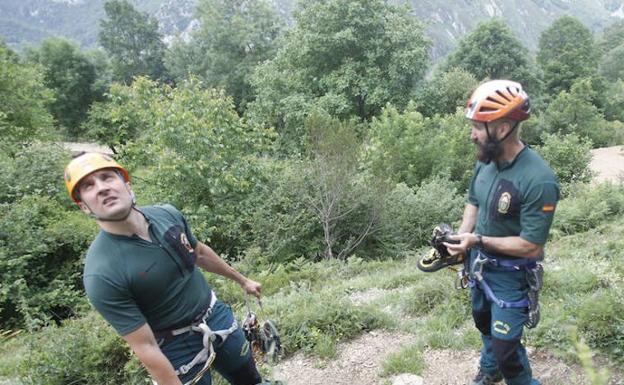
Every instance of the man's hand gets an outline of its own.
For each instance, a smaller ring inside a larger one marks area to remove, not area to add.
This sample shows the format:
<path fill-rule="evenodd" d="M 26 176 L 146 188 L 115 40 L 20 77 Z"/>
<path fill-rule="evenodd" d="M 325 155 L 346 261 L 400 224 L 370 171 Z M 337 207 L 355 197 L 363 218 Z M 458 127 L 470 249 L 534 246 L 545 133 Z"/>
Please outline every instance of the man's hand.
<path fill-rule="evenodd" d="M 468 249 L 469 249 L 475 245 L 477 241 L 476 235 L 472 233 L 463 233 L 461 234 L 449 235 L 448 238 L 456 241 L 460 241 L 460 243 L 456 244 L 445 242 L 443 244 L 448 250 L 450 255 L 466 254 Z"/>
<path fill-rule="evenodd" d="M 246 293 L 254 296 L 259 299 L 260 299 L 261 295 L 261 284 L 257 282 L 247 278 L 245 278 L 245 279 L 241 285 L 241 286 Z"/>

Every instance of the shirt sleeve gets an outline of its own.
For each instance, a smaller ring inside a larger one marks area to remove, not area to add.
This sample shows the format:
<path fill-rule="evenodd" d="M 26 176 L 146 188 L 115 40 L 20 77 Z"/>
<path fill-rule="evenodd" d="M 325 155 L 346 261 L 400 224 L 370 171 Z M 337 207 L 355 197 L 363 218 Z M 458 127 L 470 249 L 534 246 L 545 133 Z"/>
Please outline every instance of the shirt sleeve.
<path fill-rule="evenodd" d="M 480 164 L 478 162 L 475 168 L 474 173 L 470 182 L 467 199 L 467 203 L 471 204 L 477 207 L 479 206 L 478 201 L 478 199 L 476 195 L 475 186 L 475 182 L 479 172 L 480 168 Z"/>
<path fill-rule="evenodd" d="M 127 335 L 144 325 L 146 321 L 138 306 L 128 290 L 99 275 L 86 275 L 83 279 L 87 296 L 92 305 L 117 332 L 121 336 Z"/>
<path fill-rule="evenodd" d="M 198 242 L 187 223 L 186 219 L 180 211 L 172 205 L 168 204 L 161 206 L 176 218 L 182 226 L 189 242 L 194 249 Z"/>
<path fill-rule="evenodd" d="M 521 208 L 521 215 L 520 219 L 521 225 L 521 230 L 520 237 L 532 243 L 540 245 L 544 245 L 547 241 L 548 235 L 554 216 L 555 209 L 559 198 L 559 185 L 555 182 L 546 182 L 534 186 L 529 190 L 524 199 Z"/>

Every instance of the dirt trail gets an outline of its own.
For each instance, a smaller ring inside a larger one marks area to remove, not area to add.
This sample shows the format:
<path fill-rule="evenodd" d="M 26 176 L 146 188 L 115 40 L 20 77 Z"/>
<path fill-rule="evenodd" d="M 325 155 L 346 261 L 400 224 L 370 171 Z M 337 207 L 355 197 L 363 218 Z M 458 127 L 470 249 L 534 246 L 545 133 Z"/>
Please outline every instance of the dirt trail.
<path fill-rule="evenodd" d="M 324 361 L 298 353 L 281 363 L 274 369 L 273 378 L 285 381 L 289 385 L 382 385 L 386 384 L 399 385 L 466 385 L 470 377 L 477 372 L 479 351 L 427 350 L 424 354 L 427 366 L 421 376 L 405 375 L 382 378 L 382 364 L 389 355 L 414 342 L 417 338 L 408 334 L 385 331 L 374 331 L 339 345 L 336 359 Z M 590 383 L 578 365 L 571 365 L 547 353 L 528 348 L 529 354 L 535 378 L 540 378 L 542 385 L 584 385 Z M 612 380 L 611 385 L 624 385 L 624 380 L 620 375 Z"/>
<path fill-rule="evenodd" d="M 592 158 L 590 165 L 591 170 L 595 173 L 593 180 L 596 183 L 607 181 L 617 182 L 620 177 L 624 177 L 624 146 L 615 146 L 591 150 Z"/>

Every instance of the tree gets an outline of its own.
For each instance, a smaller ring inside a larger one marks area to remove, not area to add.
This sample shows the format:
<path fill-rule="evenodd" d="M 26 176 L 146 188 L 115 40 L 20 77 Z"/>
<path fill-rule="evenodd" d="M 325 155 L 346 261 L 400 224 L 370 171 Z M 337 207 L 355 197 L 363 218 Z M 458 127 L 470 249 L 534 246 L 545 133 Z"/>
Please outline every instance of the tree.
<path fill-rule="evenodd" d="M 301 148 L 305 142 L 305 133 L 302 129 L 305 118 L 311 108 L 321 108 L 333 116 L 344 119 L 354 116 L 366 120 L 379 113 L 387 103 L 392 103 L 401 108 L 405 106 L 411 95 L 416 81 L 422 78 L 427 68 L 430 43 L 424 36 L 421 24 L 412 16 L 407 8 L 393 6 L 382 0 L 333 0 L 328 1 L 308 0 L 299 3 L 299 7 L 295 13 L 296 26 L 286 33 L 284 41 L 275 58 L 260 66 L 254 77 L 253 84 L 257 98 L 250 108 L 250 114 L 253 119 L 275 127 L 282 136 L 282 141 Z"/>
<path fill-rule="evenodd" d="M 178 79 L 186 78 L 188 74 L 193 74 L 202 79 L 207 86 L 224 88 L 233 98 L 239 112 L 243 111 L 248 103 L 254 99 L 251 89 L 251 76 L 256 65 L 273 57 L 275 50 L 275 41 L 282 29 L 283 22 L 272 4 L 265 0 L 202 0 L 197 4 L 196 15 L 202 27 L 193 34 L 190 43 L 177 42 L 169 52 L 166 59 L 169 71 Z"/>
<path fill-rule="evenodd" d="M 55 92 L 55 100 L 50 106 L 51 113 L 59 124 L 63 127 L 66 134 L 70 139 L 75 139 L 80 136 L 80 125 L 86 118 L 87 112 L 93 101 L 103 96 L 95 86 L 97 76 L 95 66 L 76 44 L 65 39 L 52 37 L 44 40 L 39 48 L 27 49 L 26 56 L 29 62 L 40 64 L 44 71 L 44 84 Z"/>
<path fill-rule="evenodd" d="M 611 82 L 615 82 L 624 79 L 624 43 L 609 51 L 604 55 L 600 64 L 600 72 L 605 78 Z"/>
<path fill-rule="evenodd" d="M 478 24 L 475 30 L 459 41 L 458 48 L 447 58 L 444 68 L 459 67 L 474 75 L 476 79 L 481 80 L 486 78 L 495 79 L 512 79 L 522 83 L 526 89 L 535 88 L 535 79 L 531 71 L 528 51 L 519 41 L 509 27 L 500 20 L 494 19 Z"/>
<path fill-rule="evenodd" d="M 543 72 L 544 86 L 550 96 L 556 96 L 562 91 L 569 91 L 576 79 L 591 76 L 596 72 L 598 61 L 591 31 L 587 28 L 576 18 L 569 16 L 564 16 L 556 20 L 539 37 L 539 51 L 537 57 L 537 61 Z"/>
<path fill-rule="evenodd" d="M 477 87 L 478 81 L 472 74 L 461 68 L 453 67 L 445 71 L 436 72 L 432 79 L 424 85 L 424 87 L 418 91 L 416 99 L 417 100 L 418 110 L 426 116 L 432 116 L 435 114 L 451 114 L 455 112 L 458 107 L 464 107 L 467 100 L 470 96 L 471 92 Z"/>
<path fill-rule="evenodd" d="M 101 30 L 98 37 L 99 42 L 110 56 L 115 80 L 130 84 L 134 76 L 145 75 L 156 80 L 166 80 L 168 76 L 164 64 L 165 47 L 158 29 L 158 23 L 156 19 L 144 13 L 140 13 L 126 0 L 107 0 L 104 5 L 108 20 L 101 20 Z"/>
<path fill-rule="evenodd" d="M 597 46 L 601 53 L 604 54 L 621 45 L 624 44 L 624 21 L 620 20 L 610 25 L 604 29 L 601 37 L 597 41 Z"/>
<path fill-rule="evenodd" d="M 375 205 L 362 205 L 367 196 L 377 196 L 369 193 L 373 190 L 364 188 L 364 184 L 358 183 L 358 162 L 360 154 L 361 143 L 357 136 L 353 123 L 339 121 L 321 113 L 312 113 L 306 122 L 306 127 L 310 130 L 308 151 L 309 162 L 305 168 L 306 190 L 302 195 L 316 215 L 323 229 L 325 249 L 324 259 L 345 259 L 369 236 L 375 231 L 378 223 L 379 211 Z M 348 221 L 359 210 L 363 210 L 364 221 Z M 348 226 L 340 226 L 348 222 Z M 357 226 L 358 230 L 352 230 Z"/>
<path fill-rule="evenodd" d="M 44 79 L 41 69 L 37 66 L 19 63 L 17 55 L 0 43 L 0 101 L 0 148 L 4 152 L 13 154 L 18 146 L 50 134 L 53 120 L 47 109 L 48 105 L 54 100 L 52 92 L 44 84 Z"/>

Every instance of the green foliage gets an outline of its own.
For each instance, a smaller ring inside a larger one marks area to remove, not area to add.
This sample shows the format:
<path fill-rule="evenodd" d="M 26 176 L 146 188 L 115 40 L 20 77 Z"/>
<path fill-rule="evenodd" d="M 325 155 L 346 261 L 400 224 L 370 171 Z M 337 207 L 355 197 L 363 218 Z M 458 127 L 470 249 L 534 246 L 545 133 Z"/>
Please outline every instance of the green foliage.
<path fill-rule="evenodd" d="M 571 338 L 580 361 L 591 382 L 591 385 L 607 385 L 609 380 L 609 374 L 607 369 L 603 368 L 596 370 L 593 360 L 593 354 L 583 339 L 579 339 L 576 330 L 573 329 Z"/>
<path fill-rule="evenodd" d="M 193 33 L 189 43 L 177 42 L 168 53 L 166 59 L 167 66 L 172 75 L 179 80 L 186 78 L 191 73 L 200 78 L 207 86 L 224 88 L 233 98 L 238 111 L 243 111 L 248 103 L 254 99 L 251 87 L 251 76 L 256 65 L 273 57 L 276 49 L 275 42 L 283 26 L 283 22 L 273 5 L 265 0 L 202 0 L 197 4 L 196 15 L 202 27 Z"/>
<path fill-rule="evenodd" d="M 30 65 L 24 65 L 19 62 L 15 53 L 0 44 L 0 100 L 3 100 L 0 104 L 0 149 L 4 153 L 13 153 L 21 143 L 29 142 L 39 137 L 45 136 L 45 131 L 52 126 L 52 118 L 47 109 L 48 104 L 53 101 L 53 93 L 45 87 L 43 75 L 39 67 Z"/>
<path fill-rule="evenodd" d="M 156 19 L 138 11 L 126 0 L 108 0 L 103 4 L 108 19 L 100 22 L 101 29 L 98 38 L 100 44 L 110 56 L 115 80 L 130 84 L 135 76 L 145 75 L 154 79 L 167 80 L 168 76 L 164 63 L 165 46 L 158 30 L 158 23 Z"/>
<path fill-rule="evenodd" d="M 398 352 L 391 355 L 384 361 L 383 366 L 384 375 L 396 375 L 404 373 L 411 373 L 419 375 L 423 372 L 426 367 L 426 363 L 422 353 L 422 346 L 419 344 L 404 347 Z"/>
<path fill-rule="evenodd" d="M 139 77 L 132 86 L 115 88 L 115 94 L 121 97 L 99 106 L 97 114 L 109 127 L 102 127 L 102 131 L 114 127 L 117 121 L 129 132 L 139 133 L 135 140 L 120 148 L 125 166 L 136 171 L 135 190 L 141 202 L 170 202 L 185 212 L 197 238 L 211 242 L 218 252 L 230 255 L 238 254 L 241 250 L 241 243 L 248 235 L 252 208 L 241 204 L 252 193 L 254 185 L 262 180 L 258 168 L 258 155 L 267 149 L 267 140 L 272 133 L 254 126 L 246 125 L 240 120 L 230 100 L 221 92 L 203 89 L 200 83 L 194 79 L 178 84 L 176 89 Z"/>
<path fill-rule="evenodd" d="M 624 123 L 624 79 L 613 82 L 609 84 L 604 97 L 605 101 L 605 105 L 604 114 L 606 119 L 611 121 L 616 120 Z"/>
<path fill-rule="evenodd" d="M 436 72 L 433 78 L 425 84 L 423 88 L 418 91 L 416 98 L 418 109 L 424 116 L 430 117 L 437 113 L 442 115 L 455 113 L 459 106 L 463 108 L 472 91 L 477 87 L 477 80 L 473 74 L 459 67 L 453 67 L 445 71 Z"/>
<path fill-rule="evenodd" d="M 578 324 L 579 330 L 591 345 L 597 347 L 624 362 L 624 302 L 621 296 L 614 296 L 612 290 L 599 290 L 584 299 L 580 305 L 578 312 Z"/>
<path fill-rule="evenodd" d="M 550 134 L 545 134 L 542 138 L 543 145 L 536 148 L 542 157 L 547 161 L 557 177 L 559 183 L 574 183 L 578 182 L 585 183 L 591 180 L 592 174 L 589 166 L 591 161 L 591 142 L 587 139 L 580 138 L 575 134 L 562 135 Z"/>
<path fill-rule="evenodd" d="M 592 87 L 591 79 L 579 79 L 574 84 L 569 92 L 563 91 L 552 101 L 545 112 L 543 117 L 546 130 L 551 133 L 568 134 L 574 133 L 580 136 L 591 140 L 594 147 L 602 147 L 621 143 L 623 139 L 622 127 L 616 122 L 607 122 L 601 112 L 592 101 L 595 96 L 595 92 Z"/>
<path fill-rule="evenodd" d="M 80 272 L 82 268 L 80 256 L 86 249 L 95 232 L 94 225 L 89 218 L 78 212 L 66 212 L 61 205 L 49 198 L 27 195 L 10 204 L 0 205 L 0 231 L 2 235 L 0 242 L 0 318 L 5 325 L 34 327 L 51 319 L 58 320 L 73 314 L 77 307 L 84 305 Z"/>
<path fill-rule="evenodd" d="M 80 123 L 86 119 L 87 112 L 92 102 L 102 96 L 97 94 L 95 83 L 97 76 L 95 67 L 86 54 L 81 51 L 77 44 L 62 38 L 48 38 L 42 42 L 40 47 L 27 50 L 26 55 L 28 62 L 40 64 L 44 71 L 44 85 L 55 92 L 55 100 L 50 106 L 50 111 L 58 123 L 63 127 L 67 137 L 73 139 L 80 137 L 81 133 L 79 129 Z"/>
<path fill-rule="evenodd" d="M 624 42 L 604 55 L 600 64 L 600 72 L 604 77 L 613 82 L 620 80 L 624 80 Z"/>
<path fill-rule="evenodd" d="M 402 114 L 395 107 L 388 106 L 379 117 L 372 120 L 370 127 L 370 142 L 367 148 L 366 160 L 373 172 L 394 182 L 402 182 L 410 186 L 416 186 L 432 175 L 442 174 L 450 176 L 451 180 L 458 181 L 462 188 L 467 186 L 474 164 L 474 150 L 469 138 L 469 126 L 461 111 L 453 115 L 425 118 L 411 106 Z"/>
<path fill-rule="evenodd" d="M 25 384 L 39 385 L 90 384 L 115 385 L 120 383 L 132 385 L 145 384 L 146 373 L 134 360 L 130 360 L 130 351 L 126 344 L 102 318 L 94 312 L 90 312 L 85 318 L 65 320 L 61 326 L 52 325 L 31 336 L 28 343 L 32 348 L 29 356 L 23 360 L 20 366 L 20 376 Z"/>
<path fill-rule="evenodd" d="M 621 185 L 617 185 L 605 183 L 594 187 L 584 185 L 579 185 L 569 189 L 570 193 L 568 197 L 559 203 L 556 212 L 553 228 L 565 234 L 572 234 L 588 230 L 596 227 L 601 223 L 613 217 L 624 213 L 624 191 Z"/>
<path fill-rule="evenodd" d="M 537 61 L 543 71 L 544 85 L 546 91 L 549 95 L 556 96 L 562 91 L 569 91 L 573 84 L 577 79 L 589 76 L 596 72 L 598 60 L 591 31 L 577 19 L 571 16 L 563 16 L 556 20 L 540 35 Z"/>
<path fill-rule="evenodd" d="M 394 256 L 403 254 L 411 250 L 424 246 L 429 238 L 434 227 L 440 223 L 451 222 L 460 217 L 463 209 L 464 198 L 460 195 L 452 182 L 442 177 L 434 177 L 422 183 L 419 187 L 413 189 L 402 183 L 398 184 L 386 198 L 380 219 L 381 229 L 374 237 L 381 243 L 385 255 Z"/>
<path fill-rule="evenodd" d="M 478 81 L 487 78 L 494 79 L 513 79 L 520 82 L 526 87 L 530 84 L 534 84 L 536 80 L 530 76 L 530 64 L 528 51 L 517 38 L 507 24 L 496 18 L 491 20 L 479 23 L 473 31 L 460 40 L 458 46 L 449 56 L 444 64 L 446 68 L 457 67 L 461 68 L 472 74 Z"/>
<path fill-rule="evenodd" d="M 610 51 L 624 43 L 624 21 L 619 20 L 615 22 L 608 26 L 603 29 L 601 37 L 597 41 L 597 46 L 601 53 L 604 54 Z"/>
<path fill-rule="evenodd" d="M 322 2 L 314 0 L 298 2 L 298 8 L 294 15 L 297 24 L 286 33 L 275 58 L 260 66 L 254 77 L 253 83 L 256 94 L 256 100 L 249 109 L 253 119 L 275 127 L 285 142 L 300 149 L 305 142 L 305 133 L 302 129 L 305 117 L 312 107 L 321 108 L 333 116 L 344 120 L 352 116 L 367 120 L 380 112 L 387 103 L 392 103 L 400 107 L 405 106 L 416 82 L 423 77 L 427 67 L 429 42 L 424 36 L 422 27 L 406 8 L 393 6 L 381 0 L 349 1 L 334 0 Z"/>
<path fill-rule="evenodd" d="M 69 203 L 61 172 L 69 160 L 69 155 L 57 145 L 41 142 L 37 142 L 30 145 L 19 148 L 12 158 L 5 154 L 0 154 L 0 167 L 3 171 L 0 175 L 0 203 L 11 203 L 27 195 L 36 195 L 49 197 L 60 203 L 69 204 Z"/>
<path fill-rule="evenodd" d="M 323 249 L 322 234 L 322 229 L 312 208 L 303 198 L 307 194 L 302 162 L 293 160 L 267 160 L 261 164 L 261 170 L 258 174 L 266 178 L 254 186 L 254 192 L 249 196 L 254 201 L 247 203 L 253 208 L 250 231 L 253 239 L 252 243 L 259 248 L 269 262 L 285 262 L 300 257 L 309 258 L 314 256 L 321 255 Z"/>

